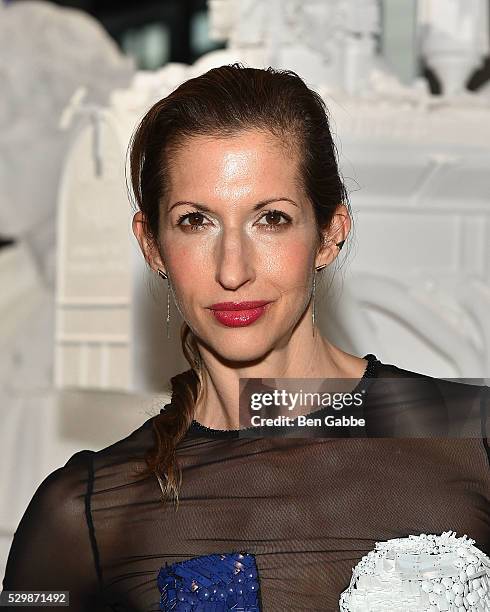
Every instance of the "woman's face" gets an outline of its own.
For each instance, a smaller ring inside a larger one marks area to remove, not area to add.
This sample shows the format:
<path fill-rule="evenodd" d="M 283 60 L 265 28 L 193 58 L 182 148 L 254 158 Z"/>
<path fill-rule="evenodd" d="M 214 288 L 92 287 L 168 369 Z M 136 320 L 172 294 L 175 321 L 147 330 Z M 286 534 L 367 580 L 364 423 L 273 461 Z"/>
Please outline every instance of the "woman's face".
<path fill-rule="evenodd" d="M 308 306 L 318 244 L 318 238 L 312 206 L 296 183 L 298 160 L 283 149 L 274 137 L 257 131 L 248 131 L 228 139 L 211 138 L 199 136 L 187 141 L 186 145 L 172 157 L 171 179 L 167 202 L 161 204 L 159 238 L 161 249 L 161 266 L 168 274 L 178 309 L 199 340 L 226 360 L 243 361 L 258 359 L 275 346 L 284 345 Z M 222 314 L 218 308 L 215 316 L 212 306 L 220 302 L 265 301 L 269 303 L 261 310 Z M 238 319 L 238 327 L 231 324 Z"/>

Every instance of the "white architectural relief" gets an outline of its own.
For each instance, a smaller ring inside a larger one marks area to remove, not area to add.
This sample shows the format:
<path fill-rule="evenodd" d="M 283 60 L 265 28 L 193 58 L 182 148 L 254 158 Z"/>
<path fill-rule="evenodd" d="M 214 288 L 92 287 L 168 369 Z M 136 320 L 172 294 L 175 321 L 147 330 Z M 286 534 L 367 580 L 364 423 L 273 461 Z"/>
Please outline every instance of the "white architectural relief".
<path fill-rule="evenodd" d="M 231 0 L 208 0 L 208 35 L 210 39 L 219 42 L 224 42 L 228 40 L 233 23 L 233 4 Z"/>
<path fill-rule="evenodd" d="M 419 0 L 420 41 L 422 54 L 428 64 L 440 79 L 444 94 L 451 95 L 465 93 L 465 83 L 471 75 L 481 64 L 490 51 L 489 26 L 489 4 L 487 0 Z"/>
<path fill-rule="evenodd" d="M 368 86 L 368 74 L 378 66 L 379 57 L 376 53 L 376 40 L 380 33 L 380 11 L 378 2 L 374 0 L 352 1 L 338 0 L 250 0 L 218 0 L 208 2 L 212 37 L 216 40 L 228 40 L 227 50 L 213 51 L 198 59 L 192 68 L 197 74 L 212 67 L 235 61 L 242 61 L 247 64 L 262 67 L 270 65 L 293 70 L 299 73 L 310 83 L 324 84 L 331 88 L 346 90 L 354 94 Z"/>
<path fill-rule="evenodd" d="M 36 487 L 45 475 L 57 467 L 79 448 L 80 439 L 67 440 L 60 434 L 62 417 L 58 406 L 59 394 L 53 387 L 55 253 L 57 194 L 63 160 L 72 135 L 58 129 L 59 116 L 77 88 L 84 84 L 90 100 L 104 105 L 112 88 L 127 85 L 134 70 L 133 62 L 120 54 L 115 45 L 97 22 L 81 11 L 60 8 L 48 2 L 25 1 L 0 7 L 0 236 L 15 239 L 16 243 L 0 250 L 0 401 L 2 416 L 0 435 L 0 572 L 2 576 L 11 536 Z"/>
<path fill-rule="evenodd" d="M 114 87 L 127 85 L 134 68 L 131 61 L 120 54 L 98 23 L 83 12 L 72 9 L 62 9 L 45 2 L 26 1 L 2 7 L 0 26 L 0 73 L 2 77 L 0 124 L 2 139 L 2 166 L 6 169 L 0 187 L 3 204 L 0 208 L 0 224 L 2 234 L 20 236 L 26 229 L 26 223 L 42 222 L 50 215 L 54 218 L 57 187 L 61 160 L 66 146 L 66 135 L 57 131 L 58 117 L 77 88 L 83 84 L 90 93 L 90 100 L 106 103 L 108 94 Z M 8 202 L 15 202 L 21 214 L 10 216 Z M 18 176 L 30 175 L 30 181 L 19 181 Z M 39 201 L 40 189 L 43 201 Z"/>

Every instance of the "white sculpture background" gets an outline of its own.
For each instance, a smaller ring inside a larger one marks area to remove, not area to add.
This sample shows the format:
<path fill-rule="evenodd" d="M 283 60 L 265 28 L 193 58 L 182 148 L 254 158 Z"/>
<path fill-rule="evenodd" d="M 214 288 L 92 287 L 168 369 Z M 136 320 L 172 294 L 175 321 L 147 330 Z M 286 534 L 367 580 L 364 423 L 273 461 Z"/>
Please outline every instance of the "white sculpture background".
<path fill-rule="evenodd" d="M 27 1 L 7 6 L 0 4 L 0 235 L 16 239 L 16 244 L 0 250 L 0 399 L 2 423 L 0 431 L 0 575 L 13 531 L 40 480 L 58 464 L 64 462 L 71 446 L 61 449 L 55 433 L 60 424 L 55 419 L 57 394 L 53 388 L 53 370 L 55 243 L 57 193 L 62 163 L 70 137 L 58 128 L 60 114 L 79 84 L 86 86 L 90 99 L 103 104 L 112 88 L 127 84 L 134 70 L 133 62 L 122 56 L 97 22 L 80 11 L 60 8 L 45 2 Z"/>
<path fill-rule="evenodd" d="M 380 15 L 379 4 L 374 0 L 331 0 L 327 2 L 319 0 L 213 0 L 208 3 L 211 25 L 210 36 L 218 41 L 228 41 L 227 49 L 210 52 L 196 61 L 193 68 L 196 73 L 203 72 L 211 67 L 234 61 L 242 61 L 250 65 L 271 65 L 296 71 L 306 80 L 314 83 L 343 88 L 353 93 L 363 89 L 367 73 L 381 62 L 375 52 L 376 38 L 380 32 Z"/>
<path fill-rule="evenodd" d="M 171 64 L 151 74 L 137 74 L 130 88 L 113 92 L 110 107 L 99 113 L 99 121 L 118 132 L 123 152 L 135 125 L 150 105 L 167 94 L 182 81 L 212 67 L 235 61 L 266 66 L 273 47 L 278 65 L 288 65 L 301 56 L 302 36 L 311 28 L 309 50 L 317 60 L 305 63 L 312 71 L 313 85 L 323 95 L 332 114 L 332 128 L 338 139 L 342 166 L 351 190 L 354 215 L 361 225 L 356 248 L 362 249 L 362 257 L 353 257 L 341 305 L 330 295 L 318 317 L 331 339 L 338 337 L 345 348 L 359 354 L 377 349 L 385 359 L 435 375 L 482 377 L 490 371 L 489 324 L 484 314 L 488 305 L 487 229 L 489 185 L 486 170 L 488 155 L 484 125 L 490 129 L 490 115 L 485 98 L 475 95 L 433 97 L 425 80 L 418 78 L 410 85 L 403 85 L 374 52 L 372 43 L 379 27 L 379 5 L 375 2 L 304 2 L 266 3 L 258 1 L 210 3 L 212 31 L 219 38 L 229 38 L 229 48 L 206 54 L 193 65 Z M 145 306 L 136 284 L 141 277 L 158 287 L 160 280 L 148 277 L 141 256 L 127 264 L 133 266 L 133 287 L 126 301 L 132 325 L 123 353 L 110 349 L 110 338 L 89 336 L 97 326 L 94 300 L 71 305 L 86 314 L 85 342 L 81 341 L 78 355 L 72 348 L 73 329 L 66 325 L 59 329 L 57 380 L 82 387 L 94 385 L 100 388 L 116 384 L 100 372 L 88 384 L 84 372 L 88 342 L 98 344 L 92 358 L 127 367 L 131 354 L 140 356 L 151 342 L 141 325 L 135 333 L 135 307 L 150 315 L 149 329 L 158 323 L 158 303 Z M 187 365 L 180 360 L 169 364 L 169 355 L 180 355 L 178 336 L 174 333 L 169 346 L 163 337 L 148 351 L 144 369 L 141 359 L 134 361 L 126 378 L 125 389 L 133 392 L 158 387 L 159 371 L 151 379 L 140 372 L 151 373 L 152 363 L 164 364 L 170 376 Z M 320 36 L 323 26 L 312 29 L 313 20 L 320 24 L 334 23 L 338 32 L 337 55 L 331 55 Z M 60 210 L 72 209 L 77 194 L 64 190 Z M 70 171 L 76 175 L 78 164 L 90 163 L 92 153 L 88 145 Z M 67 111 L 69 115 L 83 110 L 84 105 L 74 102 Z M 346 51 L 352 41 L 360 43 L 352 58 Z M 475 300 L 467 300 L 460 284 L 465 282 Z M 428 17 L 424 37 L 430 42 L 432 31 Z M 360 90 L 356 94 L 344 75 L 349 75 Z M 60 368 L 70 362 L 70 375 L 66 378 Z M 472 14 L 474 27 L 479 27 L 479 14 Z M 451 236 L 453 249 L 447 253 L 447 236 Z M 272 34 L 268 28 L 273 22 L 280 29 Z M 67 258 L 60 254 L 60 270 Z M 172 320 L 180 320 L 174 309 Z M 291 62 L 284 61 L 291 51 Z M 159 304 L 165 304 L 165 293 Z"/>
<path fill-rule="evenodd" d="M 490 50 L 489 44 L 489 4 L 487 0 L 473 0 L 469 2 L 463 2 L 459 0 L 419 0 L 420 41 L 421 49 L 425 56 L 429 65 L 441 79 L 444 93 L 451 95 L 464 93 L 466 81 L 472 68 L 478 67 Z"/>

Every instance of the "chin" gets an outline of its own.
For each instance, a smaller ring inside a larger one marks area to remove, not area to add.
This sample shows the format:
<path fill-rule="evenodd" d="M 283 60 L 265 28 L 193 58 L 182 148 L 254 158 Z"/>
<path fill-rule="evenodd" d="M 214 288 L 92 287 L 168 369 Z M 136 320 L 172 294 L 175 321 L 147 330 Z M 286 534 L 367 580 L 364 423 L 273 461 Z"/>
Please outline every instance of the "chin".
<path fill-rule="evenodd" d="M 228 335 L 218 339 L 216 335 L 212 338 L 203 340 L 211 352 L 221 359 L 232 362 L 248 362 L 263 359 L 266 354 L 273 348 L 273 343 L 272 338 L 265 338 L 263 332 L 255 332 L 251 328 L 245 332 L 243 327 L 236 330 L 228 330 Z"/>

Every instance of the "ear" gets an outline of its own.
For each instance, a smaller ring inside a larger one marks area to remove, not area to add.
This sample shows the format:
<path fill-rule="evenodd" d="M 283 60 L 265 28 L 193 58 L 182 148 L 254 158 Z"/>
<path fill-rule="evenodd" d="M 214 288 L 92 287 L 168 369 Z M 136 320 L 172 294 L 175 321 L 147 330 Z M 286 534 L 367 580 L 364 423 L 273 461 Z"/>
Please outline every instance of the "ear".
<path fill-rule="evenodd" d="M 157 272 L 158 268 L 165 272 L 165 267 L 160 253 L 155 241 L 150 238 L 150 234 L 148 230 L 146 218 L 142 212 L 138 210 L 133 217 L 132 224 L 132 230 L 140 246 L 142 252 L 146 260 L 153 271 Z"/>
<path fill-rule="evenodd" d="M 319 249 L 316 259 L 315 267 L 329 265 L 338 256 L 340 249 L 336 244 L 347 239 L 351 226 L 351 218 L 348 209 L 345 204 L 339 204 L 334 213 L 330 226 L 323 233 L 323 242 Z"/>

